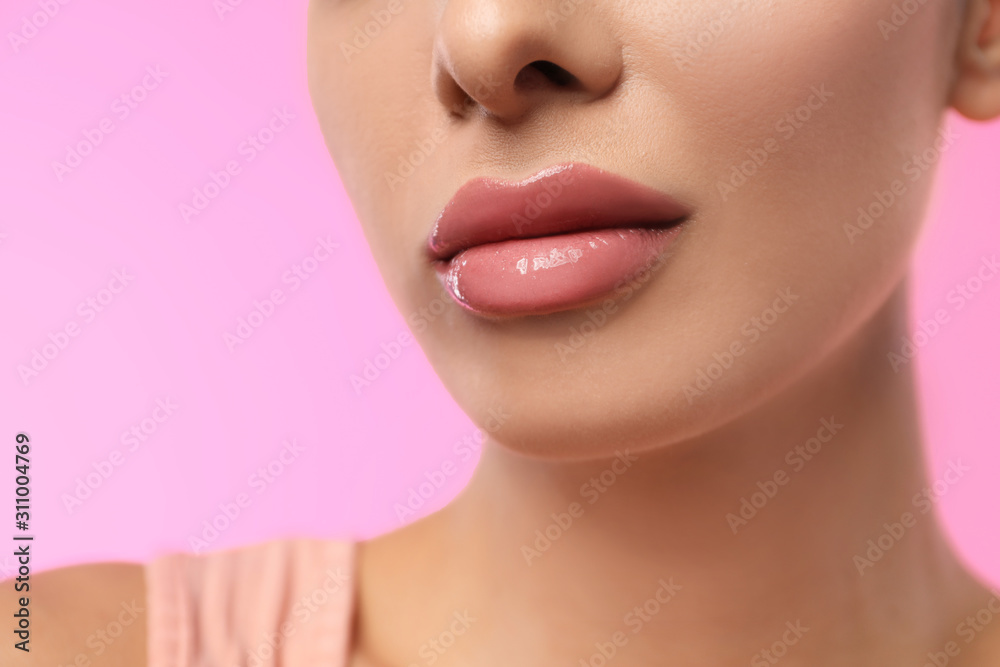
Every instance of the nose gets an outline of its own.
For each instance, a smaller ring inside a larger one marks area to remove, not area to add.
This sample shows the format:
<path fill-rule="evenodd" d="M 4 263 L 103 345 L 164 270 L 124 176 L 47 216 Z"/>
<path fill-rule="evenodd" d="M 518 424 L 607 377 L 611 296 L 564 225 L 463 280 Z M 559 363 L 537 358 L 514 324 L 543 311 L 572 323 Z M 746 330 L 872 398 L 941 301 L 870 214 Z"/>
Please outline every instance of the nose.
<path fill-rule="evenodd" d="M 604 97 L 614 89 L 622 74 L 622 48 L 609 26 L 601 21 L 592 0 L 446 0 L 435 39 L 432 78 L 435 94 L 440 102 L 454 114 L 466 116 L 471 108 L 477 107 L 490 116 L 506 122 L 517 120 L 538 106 L 559 98 L 586 102 Z"/>

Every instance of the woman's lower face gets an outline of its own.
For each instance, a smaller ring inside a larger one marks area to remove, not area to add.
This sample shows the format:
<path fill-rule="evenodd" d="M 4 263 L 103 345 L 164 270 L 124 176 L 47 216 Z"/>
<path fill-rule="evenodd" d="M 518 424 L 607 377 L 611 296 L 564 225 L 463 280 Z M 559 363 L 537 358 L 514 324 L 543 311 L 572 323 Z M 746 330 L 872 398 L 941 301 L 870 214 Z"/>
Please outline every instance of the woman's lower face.
<path fill-rule="evenodd" d="M 938 160 L 957 139 L 939 128 L 948 101 L 962 4 L 848 0 L 835 5 L 787 0 L 313 0 L 310 8 L 309 66 L 312 100 L 340 175 L 390 293 L 453 398 L 481 426 L 498 413 L 510 416 L 495 435 L 506 446 L 544 458 L 597 458 L 625 444 L 637 449 L 674 442 L 717 428 L 791 383 L 861 328 L 904 280 Z M 622 204 L 612 201 L 631 186 L 678 203 L 677 216 L 632 211 L 611 232 L 585 217 L 590 202 L 610 217 Z"/>

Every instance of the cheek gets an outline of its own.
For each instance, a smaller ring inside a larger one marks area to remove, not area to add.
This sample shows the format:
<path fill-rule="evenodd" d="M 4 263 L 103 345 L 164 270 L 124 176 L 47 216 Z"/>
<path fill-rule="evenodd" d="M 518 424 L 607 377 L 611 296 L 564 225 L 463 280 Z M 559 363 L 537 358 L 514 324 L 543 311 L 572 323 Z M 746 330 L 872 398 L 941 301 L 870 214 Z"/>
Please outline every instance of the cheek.
<path fill-rule="evenodd" d="M 430 54 L 434 36 L 427 10 L 416 0 L 401 3 L 402 11 L 368 37 L 363 30 L 372 20 L 372 4 L 361 2 L 332 9 L 315 0 L 310 22 L 310 88 L 316 113 L 340 177 L 351 200 L 377 262 L 385 268 L 400 264 L 400 252 L 412 252 L 412 223 L 407 225 L 407 197 L 427 188 L 429 183 L 421 151 L 426 139 L 439 146 L 442 116 L 430 89 Z"/>
<path fill-rule="evenodd" d="M 699 226 L 689 237 L 682 274 L 719 276 L 716 286 L 690 282 L 683 286 L 688 294 L 697 289 L 707 303 L 733 306 L 692 316 L 692 322 L 713 320 L 727 329 L 777 290 L 793 286 L 816 306 L 791 334 L 818 347 L 832 334 L 831 321 L 847 327 L 869 312 L 873 302 L 885 296 L 905 272 L 932 181 L 932 169 L 921 156 L 935 145 L 947 87 L 947 23 L 953 11 L 943 3 L 926 3 L 898 30 L 886 31 L 893 15 L 893 2 L 850 0 L 824 4 L 774 0 L 770 2 L 721 2 L 662 26 L 647 64 L 646 84 L 668 103 L 672 128 L 669 148 L 686 162 L 675 170 L 699 198 Z"/>
<path fill-rule="evenodd" d="M 683 24 L 684 35 L 671 32 L 662 36 L 672 44 L 661 57 L 675 65 L 658 81 L 680 124 L 678 147 L 693 161 L 706 205 L 721 215 L 736 214 L 741 207 L 765 208 L 770 211 L 811 209 L 809 217 L 825 223 L 813 231 L 827 233 L 849 218 L 878 189 L 889 188 L 893 180 L 904 178 L 905 161 L 934 144 L 946 94 L 945 31 L 940 27 L 951 12 L 942 3 L 914 4 L 920 8 L 898 31 L 886 33 L 882 26 L 893 14 L 893 2 L 846 0 L 827 5 L 774 0 L 760 3 L 722 2 L 716 4 L 734 7 L 727 22 L 711 12 Z M 766 216 L 755 224 L 788 228 L 788 220 Z M 925 179 L 907 199 L 920 201 L 931 179 Z M 899 208 L 900 217 L 912 218 L 913 209 Z"/>
<path fill-rule="evenodd" d="M 773 2 L 749 5 L 708 38 L 691 42 L 717 15 L 710 11 L 663 26 L 644 63 L 644 85 L 668 107 L 658 115 L 669 120 L 657 162 L 698 198 L 699 212 L 682 249 L 653 292 L 663 307 L 649 315 L 651 331 L 670 333 L 636 339 L 636 348 L 667 350 L 645 375 L 670 378 L 660 384 L 662 402 L 674 402 L 679 414 L 691 413 L 676 391 L 733 341 L 744 341 L 743 324 L 767 311 L 776 295 L 789 288 L 800 300 L 741 358 L 739 368 L 727 374 L 704 403 L 725 412 L 746 400 L 748 386 L 769 390 L 784 384 L 855 330 L 899 283 L 906 271 L 931 184 L 936 146 L 947 148 L 937 134 L 947 88 L 947 7 L 927 4 L 886 40 L 878 22 L 892 15 L 892 3 L 850 1 L 833 8 L 814 3 Z M 636 354 L 633 377 L 642 377 L 645 354 Z"/>

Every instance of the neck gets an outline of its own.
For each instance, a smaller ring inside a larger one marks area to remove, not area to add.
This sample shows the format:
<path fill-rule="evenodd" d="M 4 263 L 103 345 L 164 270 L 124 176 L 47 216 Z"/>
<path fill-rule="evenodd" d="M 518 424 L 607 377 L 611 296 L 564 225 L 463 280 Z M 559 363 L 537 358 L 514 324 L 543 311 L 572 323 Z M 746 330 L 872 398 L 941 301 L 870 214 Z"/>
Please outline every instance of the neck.
<path fill-rule="evenodd" d="M 423 609 L 418 620 L 399 621 L 391 638 L 377 628 L 393 628 L 392 611 L 378 610 L 378 623 L 359 622 L 365 643 L 378 647 L 388 665 L 417 662 L 412 649 L 446 631 L 451 613 L 467 611 L 475 620 L 446 652 L 430 647 L 436 664 L 603 665 L 610 655 L 620 665 L 698 664 L 868 665 L 922 664 L 927 652 L 942 651 L 960 619 L 986 602 L 988 595 L 957 563 L 941 534 L 925 474 L 910 364 L 893 371 L 885 356 L 905 333 L 905 294 L 903 286 L 863 329 L 788 390 L 724 427 L 689 441 L 639 454 L 623 450 L 615 459 L 568 464 L 532 460 L 489 442 L 470 485 L 446 509 L 400 532 L 395 553 L 407 548 L 406 576 L 363 586 L 376 599 L 379 585 Z M 959 486 L 967 469 L 957 460 L 940 482 Z"/>

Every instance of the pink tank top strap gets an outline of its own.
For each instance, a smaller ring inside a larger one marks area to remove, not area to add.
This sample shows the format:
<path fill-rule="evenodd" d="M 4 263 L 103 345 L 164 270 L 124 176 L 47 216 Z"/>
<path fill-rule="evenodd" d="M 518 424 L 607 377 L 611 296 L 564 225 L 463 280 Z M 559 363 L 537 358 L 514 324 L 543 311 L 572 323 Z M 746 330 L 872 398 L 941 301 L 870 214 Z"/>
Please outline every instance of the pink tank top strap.
<path fill-rule="evenodd" d="M 355 542 L 292 538 L 198 555 L 174 553 L 156 558 L 146 565 L 148 667 L 346 667 L 355 595 Z"/>

